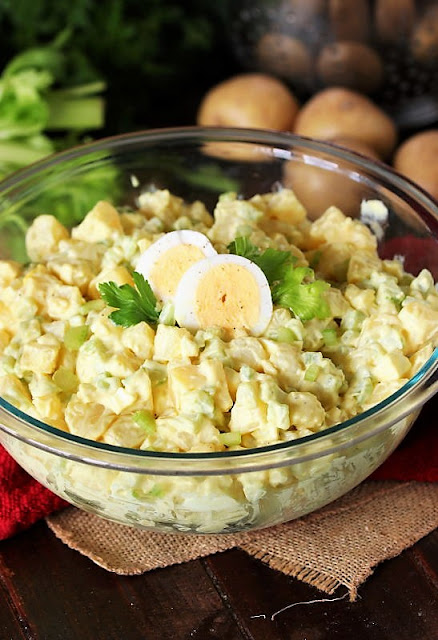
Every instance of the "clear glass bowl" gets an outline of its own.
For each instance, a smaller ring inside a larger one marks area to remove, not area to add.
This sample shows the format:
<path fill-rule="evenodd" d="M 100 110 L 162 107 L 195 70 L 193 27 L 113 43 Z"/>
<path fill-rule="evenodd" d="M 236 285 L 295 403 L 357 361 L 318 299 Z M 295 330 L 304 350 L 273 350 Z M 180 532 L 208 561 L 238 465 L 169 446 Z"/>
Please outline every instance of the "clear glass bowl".
<path fill-rule="evenodd" d="M 0 441 L 21 466 L 43 484 L 79 508 L 127 525 L 164 531 L 194 533 L 226 533 L 265 527 L 304 515 L 338 498 L 365 479 L 383 462 L 409 431 L 421 407 L 438 389 L 438 353 L 434 355 L 406 385 L 379 404 L 352 419 L 315 434 L 294 441 L 245 451 L 187 454 L 125 449 L 77 437 L 31 418 L 0 398 Z M 141 191 L 152 186 L 167 188 L 189 201 L 200 199 L 212 206 L 221 192 L 234 189 L 246 197 L 276 189 L 282 184 L 299 186 L 318 179 L 321 187 L 304 190 L 301 196 L 314 218 L 333 202 L 353 215 L 363 197 L 381 199 L 389 209 L 389 217 L 379 240 L 379 252 L 384 258 L 403 253 L 407 269 L 416 272 L 425 266 L 438 278 L 438 221 L 436 204 L 421 190 L 389 168 L 333 146 L 281 133 L 250 130 L 189 128 L 150 131 L 108 139 L 58 154 L 10 177 L 0 185 L 0 255 L 4 258 L 21 256 L 23 235 L 32 217 L 44 212 L 66 219 L 66 210 L 80 219 L 97 199 L 109 198 L 119 205 L 133 205 Z"/>

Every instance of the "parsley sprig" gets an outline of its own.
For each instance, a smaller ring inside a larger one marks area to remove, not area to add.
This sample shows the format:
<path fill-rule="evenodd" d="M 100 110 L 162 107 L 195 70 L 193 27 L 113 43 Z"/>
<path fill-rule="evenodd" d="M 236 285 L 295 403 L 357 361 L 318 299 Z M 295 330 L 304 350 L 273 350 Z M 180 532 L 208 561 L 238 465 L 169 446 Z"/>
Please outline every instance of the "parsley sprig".
<path fill-rule="evenodd" d="M 157 300 L 147 280 L 140 273 L 133 271 L 133 278 L 135 287 L 128 284 L 118 285 L 112 281 L 99 284 L 99 291 L 104 301 L 110 306 L 116 309 L 108 316 L 115 324 L 127 327 L 137 324 L 144 321 L 150 324 L 156 324 L 158 320 L 159 314 L 157 307 Z"/>
<path fill-rule="evenodd" d="M 282 278 L 284 269 L 287 265 L 291 265 L 296 262 L 296 258 L 290 252 L 278 250 L 270 248 L 262 251 L 257 247 L 253 245 L 247 236 L 242 236 L 237 238 L 229 244 L 228 248 L 230 253 L 244 257 L 255 263 L 265 274 L 270 285 Z"/>
<path fill-rule="evenodd" d="M 288 308 L 305 323 L 314 318 L 324 319 L 330 315 L 330 308 L 323 295 L 330 285 L 324 281 L 315 279 L 314 271 L 309 267 L 295 267 L 296 258 L 289 252 L 269 248 L 263 251 L 251 243 L 248 237 L 238 237 L 227 247 L 231 253 L 245 257 L 255 263 L 265 274 L 271 288 L 273 303 L 279 306 Z"/>

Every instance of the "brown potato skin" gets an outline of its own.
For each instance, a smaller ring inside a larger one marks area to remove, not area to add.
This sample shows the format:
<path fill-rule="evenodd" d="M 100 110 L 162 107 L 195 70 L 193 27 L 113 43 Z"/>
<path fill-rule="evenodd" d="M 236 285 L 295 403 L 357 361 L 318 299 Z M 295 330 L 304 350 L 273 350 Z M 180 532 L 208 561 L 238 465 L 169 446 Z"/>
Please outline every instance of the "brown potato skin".
<path fill-rule="evenodd" d="M 369 158 L 377 161 L 381 160 L 380 156 L 370 147 L 366 144 L 359 140 L 352 138 L 344 137 L 340 136 L 327 141 L 331 143 Z"/>
<path fill-rule="evenodd" d="M 414 135 L 409 138 L 398 148 L 393 161 L 394 168 L 401 173 L 415 182 L 428 192 L 433 197 L 438 200 L 438 129 L 432 129 Z"/>
<path fill-rule="evenodd" d="M 294 130 L 297 134 L 317 139 L 328 140 L 339 137 L 345 137 L 359 140 L 375 150 L 378 155 L 384 159 L 388 158 L 396 145 L 397 137 L 397 131 L 394 123 L 384 112 L 365 96 L 345 88 L 333 87 L 321 91 L 314 95 L 301 109 L 296 120 Z"/>
<path fill-rule="evenodd" d="M 368 0 L 329 0 L 329 19 L 333 35 L 336 40 L 351 40 L 365 42 L 368 40 L 370 28 L 370 13 Z"/>
<path fill-rule="evenodd" d="M 409 36 L 416 19 L 416 9 L 414 0 L 376 0 L 375 11 L 374 9 L 376 31 L 380 40 L 385 43 L 392 44 L 402 41 Z"/>
<path fill-rule="evenodd" d="M 383 66 L 380 56 L 370 47 L 362 43 L 353 41 L 339 41 L 325 46 L 321 51 L 316 64 L 317 72 L 323 83 L 328 86 L 333 85 L 342 86 L 365 93 L 372 93 L 380 87 L 383 81 Z"/>
<path fill-rule="evenodd" d="M 197 124 L 203 126 L 220 126 L 262 128 L 288 131 L 292 130 L 299 108 L 299 104 L 296 98 L 284 83 L 278 79 L 263 73 L 249 73 L 234 76 L 218 84 L 208 91 L 201 102 L 197 116 Z"/>
<path fill-rule="evenodd" d="M 283 34 L 272 32 L 268 32 L 261 37 L 256 46 L 256 54 L 260 69 L 300 85 L 305 85 L 309 84 L 312 76 L 313 60 L 307 47 L 300 39 Z"/>
<path fill-rule="evenodd" d="M 434 6 L 429 8 L 416 26 L 412 34 L 411 41 L 411 50 L 414 57 L 417 61 L 425 65 L 435 63 L 438 59 L 438 6 Z"/>
<path fill-rule="evenodd" d="M 292 189 L 297 197 L 306 209 L 310 219 L 316 219 L 331 205 L 337 206 L 347 215 L 357 218 L 360 208 L 361 200 L 367 197 L 367 190 L 365 185 L 361 183 L 356 183 L 341 173 L 336 173 L 320 167 L 289 161 L 283 167 L 283 185 Z M 362 142 L 349 138 L 337 138 L 328 141 L 333 144 L 355 152 L 374 160 L 380 160 L 375 151 Z M 342 161 L 338 162 L 342 168 Z"/>
<path fill-rule="evenodd" d="M 322 14 L 326 11 L 327 0 L 287 0 L 284 4 L 285 8 L 287 6 L 299 16 L 305 17 L 308 19 Z"/>

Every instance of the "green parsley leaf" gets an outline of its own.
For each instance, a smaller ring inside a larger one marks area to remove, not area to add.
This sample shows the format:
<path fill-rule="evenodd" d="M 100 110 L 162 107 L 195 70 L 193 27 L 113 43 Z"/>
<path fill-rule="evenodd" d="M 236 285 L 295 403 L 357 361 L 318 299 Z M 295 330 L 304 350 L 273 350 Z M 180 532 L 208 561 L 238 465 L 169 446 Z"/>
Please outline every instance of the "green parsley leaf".
<path fill-rule="evenodd" d="M 271 285 L 278 281 L 281 281 L 287 271 L 288 267 L 292 266 L 296 261 L 296 257 L 288 251 L 284 251 L 268 248 L 262 253 L 254 261 L 265 274 L 270 285 Z"/>
<path fill-rule="evenodd" d="M 108 316 L 115 324 L 127 327 L 137 324 L 144 321 L 150 324 L 156 324 L 160 313 L 157 309 L 157 301 L 149 284 L 141 274 L 134 271 L 133 276 L 135 287 L 128 284 L 118 285 L 112 281 L 99 284 L 99 291 L 104 301 L 110 306 L 116 309 Z"/>
<path fill-rule="evenodd" d="M 228 245 L 228 249 L 230 253 L 244 257 L 252 261 L 261 253 L 259 248 L 252 244 L 248 236 L 241 236 L 236 238 Z"/>
<path fill-rule="evenodd" d="M 327 302 L 323 297 L 323 293 L 329 288 L 329 284 L 320 280 L 314 280 L 314 273 L 312 269 L 308 267 L 294 267 L 290 265 L 285 272 L 282 280 L 274 285 L 272 289 L 272 296 L 274 304 L 291 309 L 295 315 L 305 322 L 315 318 L 324 319 L 330 315 L 330 308 Z M 309 281 L 303 282 L 306 277 Z"/>
<path fill-rule="evenodd" d="M 284 274 L 285 266 L 295 263 L 296 259 L 290 252 L 269 248 L 262 252 L 259 248 L 252 244 L 248 236 L 237 238 L 232 242 L 228 246 L 230 253 L 244 257 L 255 263 L 264 273 L 270 285 L 277 281 L 281 280 Z"/>

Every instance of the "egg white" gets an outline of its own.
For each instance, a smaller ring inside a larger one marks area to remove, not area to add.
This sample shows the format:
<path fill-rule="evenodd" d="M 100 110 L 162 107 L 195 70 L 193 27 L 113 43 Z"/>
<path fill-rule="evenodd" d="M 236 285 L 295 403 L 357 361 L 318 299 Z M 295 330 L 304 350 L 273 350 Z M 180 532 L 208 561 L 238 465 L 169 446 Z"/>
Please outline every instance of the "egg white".
<path fill-rule="evenodd" d="M 217 266 L 222 265 L 238 265 L 241 269 L 240 273 L 235 274 L 233 282 L 227 279 L 225 274 L 222 282 L 211 282 L 214 289 L 211 293 L 216 296 L 216 300 L 220 306 L 219 299 L 225 290 L 227 296 L 233 297 L 238 304 L 245 303 L 258 306 L 256 322 L 251 326 L 241 327 L 247 329 L 250 333 L 256 336 L 261 334 L 267 327 L 271 318 L 273 310 L 272 296 L 268 281 L 262 270 L 255 264 L 246 258 L 241 256 L 225 254 L 217 254 L 196 263 L 188 269 L 182 277 L 177 288 L 174 300 L 175 318 L 180 326 L 195 330 L 202 328 L 207 328 L 198 317 L 197 306 L 197 299 L 198 289 L 202 281 L 204 288 L 209 274 L 218 273 Z M 250 274 L 255 282 L 258 294 L 258 299 L 244 300 L 245 296 L 242 287 L 242 270 L 246 275 Z M 216 323 L 213 316 L 210 326 L 221 325 L 220 318 Z"/>
<path fill-rule="evenodd" d="M 171 300 L 173 296 L 168 294 L 154 282 L 153 271 L 165 253 L 182 245 L 197 247 L 205 257 L 217 255 L 216 251 L 207 237 L 203 234 L 199 232 L 190 230 L 177 230 L 165 234 L 151 245 L 143 252 L 138 261 L 135 270 L 144 276 L 149 283 L 156 296 L 164 302 Z M 178 275 L 174 272 L 165 275 L 171 280 Z"/>

